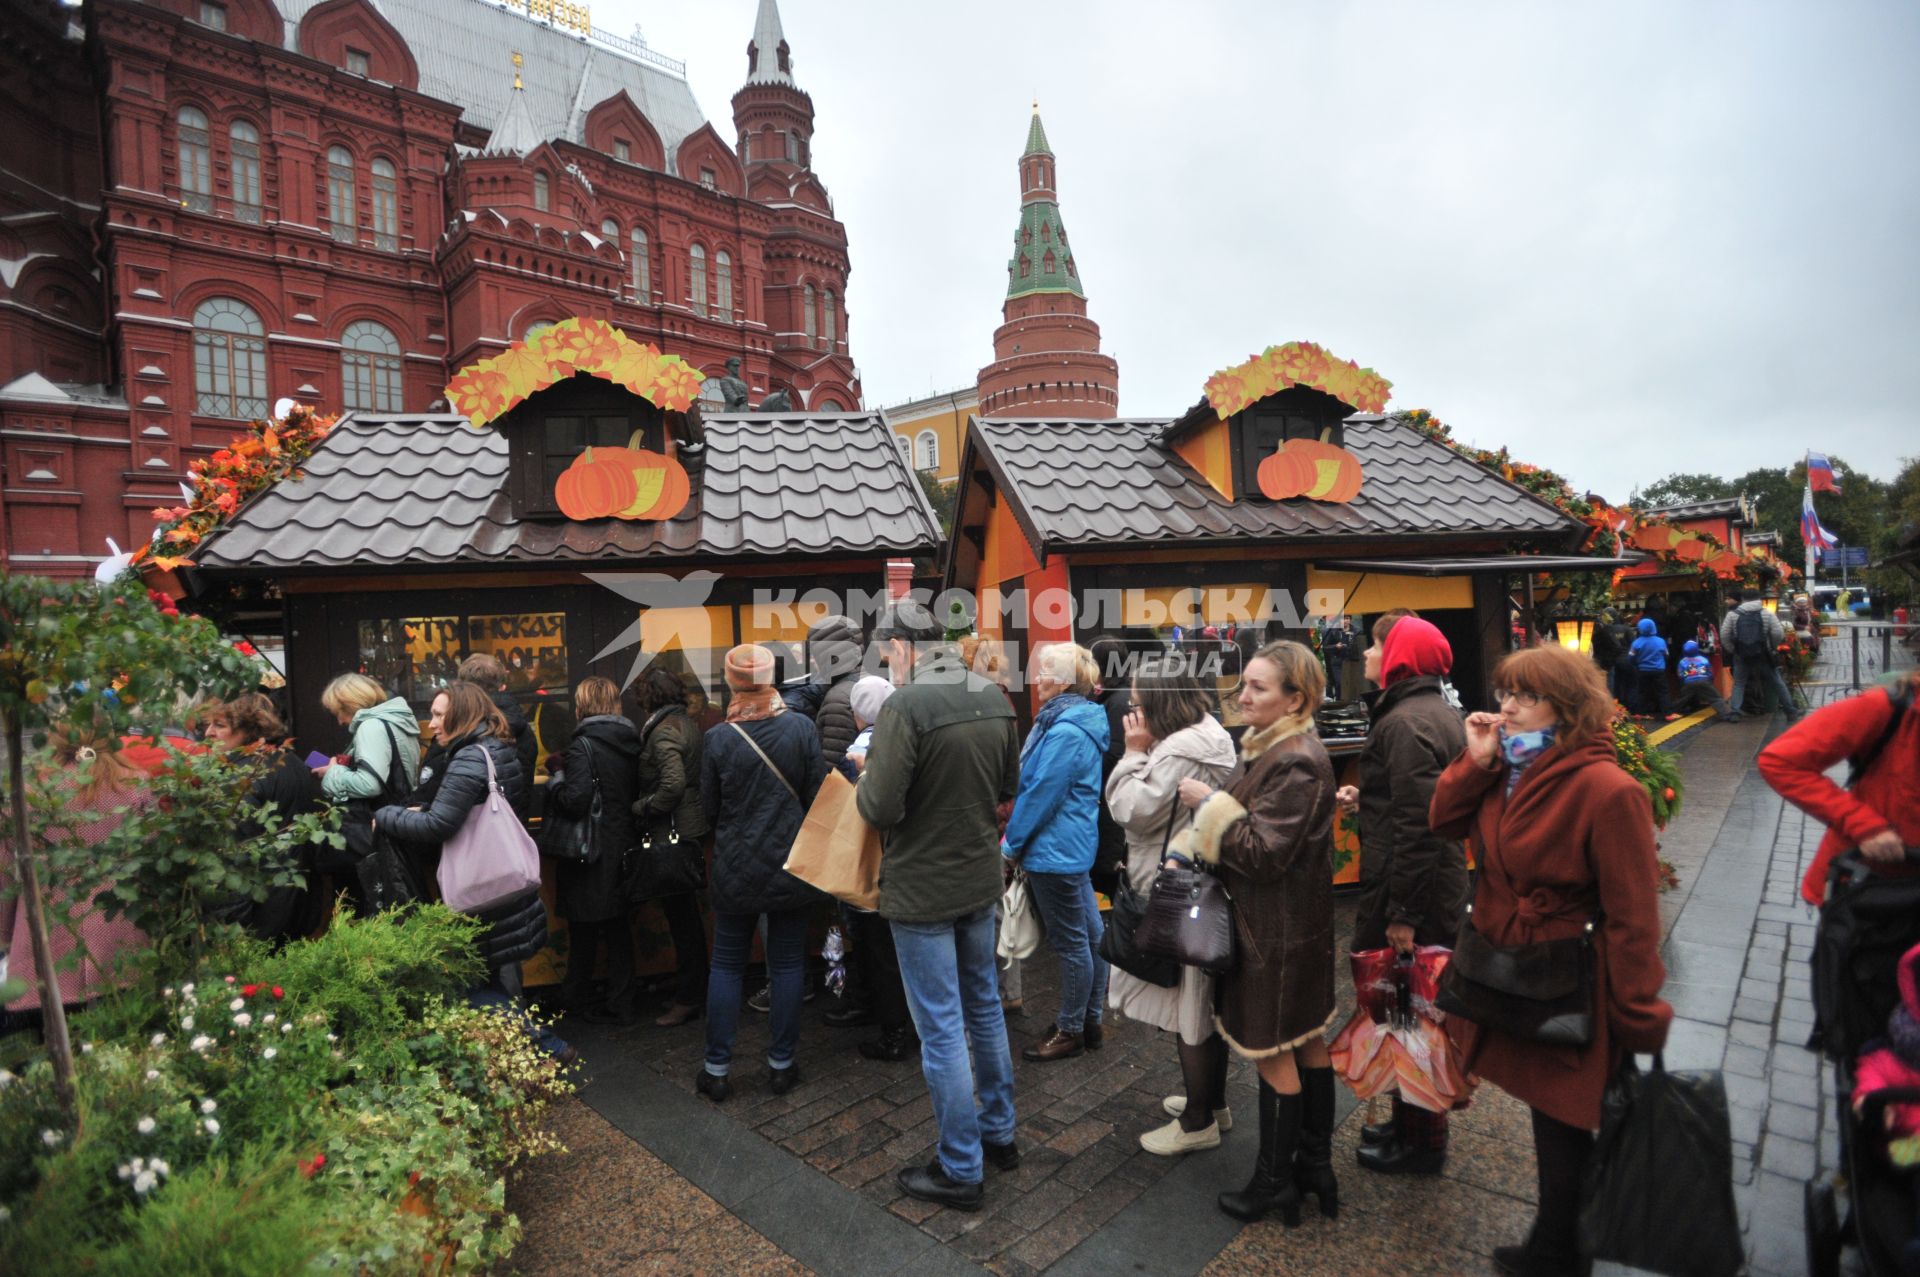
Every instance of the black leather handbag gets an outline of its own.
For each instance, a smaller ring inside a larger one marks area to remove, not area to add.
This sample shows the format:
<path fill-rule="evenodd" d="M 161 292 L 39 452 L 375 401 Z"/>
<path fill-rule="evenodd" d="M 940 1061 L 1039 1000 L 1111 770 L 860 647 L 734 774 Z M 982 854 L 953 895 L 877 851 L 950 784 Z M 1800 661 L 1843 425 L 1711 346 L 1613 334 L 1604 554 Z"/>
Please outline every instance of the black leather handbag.
<path fill-rule="evenodd" d="M 1147 902 L 1132 887 L 1124 856 L 1118 867 L 1115 885 L 1109 893 L 1111 906 L 1099 946 L 1099 956 L 1112 965 L 1154 987 L 1171 988 L 1179 984 L 1181 978 L 1180 965 L 1171 959 L 1146 955 L 1140 952 L 1137 945 L 1137 932 L 1146 910 Z M 1161 852 L 1162 861 L 1177 817 L 1177 810 L 1169 818 Z"/>
<path fill-rule="evenodd" d="M 591 742 L 585 745 L 591 786 L 591 800 L 585 816 L 573 816 L 550 804 L 542 822 L 538 846 L 541 852 L 558 860 L 587 864 L 597 863 L 602 853 L 601 841 L 602 795 L 593 758 Z"/>
<path fill-rule="evenodd" d="M 1141 922 L 1134 933 L 1134 942 L 1142 955 L 1164 958 L 1221 975 L 1235 967 L 1234 922 L 1231 899 L 1223 883 L 1213 873 L 1197 868 L 1162 868 L 1154 881 Z"/>
<path fill-rule="evenodd" d="M 647 900 L 699 891 L 706 886 L 705 850 L 701 840 L 681 838 L 671 818 L 665 836 L 656 838 L 652 829 L 645 831 L 633 853 L 632 870 L 627 876 L 629 900 L 634 904 Z"/>
<path fill-rule="evenodd" d="M 1593 933 L 1600 918 L 1590 919 L 1579 936 L 1508 947 L 1494 946 L 1474 927 L 1470 905 L 1450 960 L 1441 977 L 1435 1005 L 1445 1013 L 1516 1038 L 1552 1045 L 1581 1047 L 1592 1043 L 1595 1003 Z"/>

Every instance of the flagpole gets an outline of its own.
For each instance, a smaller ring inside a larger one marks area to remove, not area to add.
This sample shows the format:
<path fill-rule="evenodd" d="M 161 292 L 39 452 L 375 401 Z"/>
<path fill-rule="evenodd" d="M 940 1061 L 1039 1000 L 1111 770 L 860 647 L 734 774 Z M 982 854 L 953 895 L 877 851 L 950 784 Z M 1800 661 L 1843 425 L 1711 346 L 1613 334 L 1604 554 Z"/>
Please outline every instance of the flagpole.
<path fill-rule="evenodd" d="M 1806 535 L 1803 526 L 1803 543 L 1805 562 L 1805 582 L 1810 600 L 1815 584 L 1816 552 L 1814 544 Z M 1809 507 L 1812 502 L 1810 455 L 1810 449 L 1804 457 L 1805 485 L 1804 500 Z"/>

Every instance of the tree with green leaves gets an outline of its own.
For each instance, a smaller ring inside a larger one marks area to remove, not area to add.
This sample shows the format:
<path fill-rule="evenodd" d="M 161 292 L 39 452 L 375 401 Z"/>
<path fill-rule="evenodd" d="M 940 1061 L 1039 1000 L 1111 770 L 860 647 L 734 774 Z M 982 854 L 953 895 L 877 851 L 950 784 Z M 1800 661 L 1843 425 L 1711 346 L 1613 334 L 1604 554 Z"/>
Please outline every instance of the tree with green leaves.
<path fill-rule="evenodd" d="M 145 705 L 170 706 L 184 693 L 232 694 L 250 686 L 256 676 L 253 666 L 201 618 L 164 615 L 131 578 L 107 587 L 0 573 L 0 723 L 7 755 L 6 799 L 14 885 L 24 902 L 28 934 L 40 987 L 45 1036 L 59 1105 L 70 1126 L 77 1127 L 72 1052 L 51 945 L 45 877 L 52 866 L 41 823 L 32 819 L 27 752 L 44 750 L 53 727 L 71 724 L 116 743 Z"/>

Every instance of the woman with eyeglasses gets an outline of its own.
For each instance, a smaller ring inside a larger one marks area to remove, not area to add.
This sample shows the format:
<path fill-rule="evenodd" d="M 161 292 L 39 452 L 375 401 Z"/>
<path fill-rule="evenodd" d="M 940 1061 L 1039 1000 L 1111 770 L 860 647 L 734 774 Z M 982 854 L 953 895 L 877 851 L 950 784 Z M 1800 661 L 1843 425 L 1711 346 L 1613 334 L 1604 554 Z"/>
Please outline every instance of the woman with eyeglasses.
<path fill-rule="evenodd" d="M 1538 1212 L 1523 1245 L 1495 1248 L 1498 1271 L 1523 1277 L 1587 1273 L 1575 1241 L 1580 1185 L 1600 1119 L 1603 1090 L 1625 1052 L 1658 1052 L 1664 1045 L 1673 1009 L 1658 996 L 1665 974 L 1660 955 L 1656 848 L 1650 802 L 1643 787 L 1617 764 L 1610 731 L 1612 703 L 1600 671 L 1588 658 L 1554 644 L 1508 653 L 1493 672 L 1497 713 L 1477 712 L 1466 718 L 1466 749 L 1440 777 L 1430 811 L 1432 832 L 1446 838 L 1471 834 L 1480 870 L 1469 921 L 1488 945 L 1501 949 L 1578 937 L 1592 924 L 1593 1037 L 1586 1046 L 1553 1045 L 1454 1019 L 1463 1036 L 1464 1068 L 1529 1104 L 1538 1164 Z"/>
<path fill-rule="evenodd" d="M 1317 1195 L 1323 1215 L 1337 1215 L 1337 1189 L 1328 1159 L 1334 1115 L 1333 1077 L 1325 1033 L 1335 1013 L 1332 877 L 1332 830 L 1336 791 L 1331 763 L 1315 731 L 1314 714 L 1324 696 L 1325 670 L 1314 652 L 1298 642 L 1280 641 L 1264 645 L 1244 667 L 1237 700 L 1247 728 L 1239 743 L 1239 761 L 1220 790 L 1193 776 L 1179 780 L 1179 800 L 1195 810 L 1192 827 L 1173 838 L 1168 859 L 1176 864 L 1193 857 L 1216 867 L 1233 900 L 1237 964 L 1217 981 L 1215 1027 L 1234 1051 L 1255 1064 L 1259 1078 L 1259 1153 L 1246 1189 L 1218 1195 L 1221 1210 L 1249 1223 L 1276 1213 L 1289 1228 L 1300 1224 L 1301 1180 Z"/>

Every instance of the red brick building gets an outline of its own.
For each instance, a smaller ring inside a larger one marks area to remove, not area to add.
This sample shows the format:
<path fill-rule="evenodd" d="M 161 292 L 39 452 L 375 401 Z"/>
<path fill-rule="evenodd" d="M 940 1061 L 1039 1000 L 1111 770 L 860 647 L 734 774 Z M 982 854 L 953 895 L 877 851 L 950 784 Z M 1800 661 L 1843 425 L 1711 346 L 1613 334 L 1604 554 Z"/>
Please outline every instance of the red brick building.
<path fill-rule="evenodd" d="M 813 104 L 796 83 L 774 0 L 761 0 L 729 139 L 703 117 L 679 64 L 634 41 L 591 29 L 584 6 L 552 0 L 262 0 L 90 0 L 83 12 L 45 0 L 12 0 L 0 23 L 0 285 L 0 554 L 11 571 L 89 575 L 113 536 L 126 549 L 149 534 L 152 506 L 177 503 L 186 468 L 285 397 L 331 408 L 391 412 L 436 409 L 450 373 L 544 323 L 572 314 L 604 318 L 717 376 L 737 356 L 754 402 L 785 387 L 797 408 L 819 412 L 860 406 L 862 392 L 848 345 L 846 234 L 810 164 Z"/>
<path fill-rule="evenodd" d="M 994 332 L 995 361 L 980 370 L 977 380 L 978 410 L 981 416 L 1108 420 L 1117 417 L 1117 362 L 1099 351 L 1099 327 L 1090 319 L 1077 265 L 1060 212 L 1057 194 L 1057 165 L 1046 138 L 1036 103 L 1024 152 L 1020 158 L 1021 220 L 1015 233 L 1002 325 Z"/>

